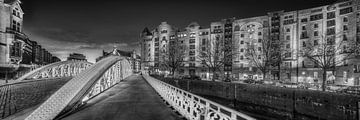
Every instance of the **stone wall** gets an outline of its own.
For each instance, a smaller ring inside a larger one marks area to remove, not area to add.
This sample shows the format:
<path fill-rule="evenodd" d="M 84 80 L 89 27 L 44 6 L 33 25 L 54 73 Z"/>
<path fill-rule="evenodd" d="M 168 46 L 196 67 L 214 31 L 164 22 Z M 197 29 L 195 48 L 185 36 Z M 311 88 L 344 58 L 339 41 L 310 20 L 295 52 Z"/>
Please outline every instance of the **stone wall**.
<path fill-rule="evenodd" d="M 343 120 L 350 120 L 359 119 L 359 110 L 358 103 L 360 100 L 360 96 L 336 93 L 332 93 L 320 91 L 287 88 L 283 88 L 274 86 L 231 83 L 205 81 L 183 80 L 162 79 L 158 77 L 160 79 L 165 82 L 180 88 L 202 96 L 227 106 L 234 108 L 234 109 L 244 111 L 255 114 L 262 115 L 272 118 L 279 119 L 314 119 Z"/>

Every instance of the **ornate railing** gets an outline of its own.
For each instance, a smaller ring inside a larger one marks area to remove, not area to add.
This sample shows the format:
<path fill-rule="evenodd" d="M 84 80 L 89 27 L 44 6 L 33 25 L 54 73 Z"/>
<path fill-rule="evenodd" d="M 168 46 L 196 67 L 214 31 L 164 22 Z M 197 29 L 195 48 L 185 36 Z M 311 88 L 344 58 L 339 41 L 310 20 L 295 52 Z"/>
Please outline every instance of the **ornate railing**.
<path fill-rule="evenodd" d="M 48 120 L 56 118 L 60 113 L 65 113 L 68 111 L 74 110 L 78 106 L 109 88 L 125 78 L 131 75 L 132 73 L 131 67 L 129 61 L 123 57 L 115 56 L 110 56 L 105 58 L 98 62 L 90 68 L 85 70 L 65 84 L 65 85 L 56 92 L 27 117 L 26 120 Z"/>
<path fill-rule="evenodd" d="M 87 62 L 83 61 L 60 61 L 62 62 L 58 62 L 41 67 L 34 70 L 24 75 L 18 79 L 16 80 L 19 81 L 20 81 L 28 79 L 38 79 L 51 78 L 66 77 L 75 76 L 91 66 L 92 66 L 92 63 Z"/>
<path fill-rule="evenodd" d="M 152 87 L 158 92 L 160 96 L 170 104 L 176 110 L 183 116 L 190 120 L 255 120 L 252 117 L 216 103 L 204 98 L 186 91 L 173 86 L 161 81 L 143 73 L 143 76 Z"/>

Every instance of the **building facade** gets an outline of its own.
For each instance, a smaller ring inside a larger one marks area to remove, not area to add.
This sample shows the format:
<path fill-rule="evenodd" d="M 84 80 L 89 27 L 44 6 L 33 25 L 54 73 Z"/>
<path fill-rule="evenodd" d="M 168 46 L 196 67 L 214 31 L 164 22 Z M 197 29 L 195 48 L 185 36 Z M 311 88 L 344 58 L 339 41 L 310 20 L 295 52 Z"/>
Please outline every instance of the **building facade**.
<path fill-rule="evenodd" d="M 27 71 L 36 67 L 54 62 L 52 60 L 53 56 L 46 50 L 44 49 L 36 42 L 29 39 L 26 34 L 23 33 L 23 15 L 24 13 L 21 8 L 21 0 L 0 0 L 0 60 L 0 78 L 8 77 L 6 78 L 13 78 L 20 75 L 16 73 L 24 73 L 24 70 Z M 58 59 L 56 56 L 54 59 Z"/>
<path fill-rule="evenodd" d="M 225 54 L 229 54 L 232 56 L 224 59 L 223 74 L 227 76 L 234 78 L 238 80 L 250 78 L 257 79 L 263 79 L 260 71 L 252 64 L 248 60 L 245 56 L 246 44 L 251 43 L 258 46 L 259 51 L 265 48 L 261 48 L 261 43 L 265 40 L 270 40 L 275 51 L 286 51 L 284 54 L 280 52 L 276 59 L 281 59 L 281 63 L 276 64 L 271 67 L 269 74 L 271 79 L 277 79 L 288 82 L 319 83 L 322 78 L 322 72 L 321 68 L 306 58 L 299 56 L 300 52 L 306 47 L 306 43 L 319 44 L 323 41 L 337 43 L 341 41 L 353 40 L 360 41 L 360 7 L 359 1 L 355 0 L 336 2 L 337 3 L 302 10 L 290 11 L 280 11 L 270 12 L 263 16 L 239 19 L 232 18 L 210 23 L 210 28 L 193 27 L 198 25 L 192 23 L 184 29 L 172 30 L 175 37 L 180 43 L 188 47 L 183 68 L 178 69 L 180 74 L 189 75 L 198 75 L 205 79 L 209 79 L 208 70 L 204 69 L 205 68 L 197 58 L 192 56 L 197 56 L 197 51 L 210 48 L 206 48 L 204 42 L 219 40 L 223 41 L 224 46 L 231 50 L 226 50 Z M 359 85 L 360 81 L 359 76 L 359 70 L 357 59 L 354 60 L 344 61 L 344 64 L 335 67 L 330 70 L 326 71 L 327 78 L 335 77 L 337 79 L 327 80 L 335 84 Z M 145 29 L 141 36 L 142 60 L 151 63 L 156 63 L 157 59 L 152 59 L 152 55 L 157 55 L 157 44 L 156 39 L 162 36 L 148 32 Z M 157 64 L 147 64 L 149 68 Z M 157 31 L 163 23 L 158 27 L 152 31 Z M 166 46 L 166 43 L 161 44 Z"/>
<path fill-rule="evenodd" d="M 106 57 L 110 55 L 114 55 L 126 57 L 126 58 L 130 63 L 132 69 L 134 73 L 139 73 L 141 69 L 141 59 L 139 55 L 137 54 L 136 53 L 134 49 L 131 53 L 131 51 L 125 51 L 117 50 L 116 47 L 113 51 L 109 52 L 107 52 L 103 51 L 102 56 L 98 56 L 100 57 L 96 58 L 96 62 L 97 62 Z"/>
<path fill-rule="evenodd" d="M 68 55 L 70 56 L 66 59 L 69 61 L 87 61 L 86 56 L 82 54 L 78 53 L 72 53 Z"/>

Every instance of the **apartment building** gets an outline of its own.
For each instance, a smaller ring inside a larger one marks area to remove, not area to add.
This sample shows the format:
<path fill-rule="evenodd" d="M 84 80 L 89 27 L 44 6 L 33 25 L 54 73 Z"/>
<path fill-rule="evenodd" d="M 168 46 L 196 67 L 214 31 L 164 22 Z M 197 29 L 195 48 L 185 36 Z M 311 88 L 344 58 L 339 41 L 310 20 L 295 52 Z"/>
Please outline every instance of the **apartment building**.
<path fill-rule="evenodd" d="M 339 41 L 360 41 L 360 11 L 359 1 L 355 0 L 350 0 L 303 10 L 287 11 L 280 11 L 270 12 L 263 16 L 238 19 L 232 18 L 210 23 L 210 28 L 202 28 L 196 24 L 192 23 L 184 29 L 172 31 L 179 43 L 187 46 L 188 51 L 185 61 L 184 69 L 179 70 L 181 74 L 192 75 L 197 75 L 207 79 L 211 77 L 208 70 L 193 56 L 197 56 L 197 51 L 199 51 L 212 48 L 206 47 L 206 42 L 220 40 L 226 48 L 231 48 L 224 53 L 232 56 L 226 58 L 222 71 L 225 75 L 239 80 L 248 78 L 259 79 L 263 79 L 261 73 L 253 63 L 252 65 L 245 56 L 246 44 L 251 43 L 258 46 L 259 51 L 263 50 L 261 43 L 265 40 L 270 40 L 275 51 L 280 51 L 277 59 L 281 59 L 281 63 L 272 66 L 269 73 L 270 79 L 279 79 L 283 81 L 311 83 L 321 82 L 322 74 L 321 68 L 317 65 L 306 58 L 300 56 L 301 51 L 306 47 L 306 43 L 310 42 L 314 45 L 324 42 L 339 44 Z M 360 68 L 357 59 L 345 61 L 342 65 L 336 66 L 326 72 L 328 78 L 337 78 L 328 81 L 334 84 L 359 85 Z M 149 32 L 143 32 L 141 37 L 142 49 L 142 59 L 156 62 L 156 60 L 151 60 L 150 54 L 157 54 L 156 43 L 153 39 L 161 37 L 161 35 L 152 34 Z M 151 51 L 153 44 L 155 44 L 155 52 Z M 342 47 L 346 48 L 346 44 Z M 155 31 L 159 29 L 162 24 Z M 285 51 L 285 53 L 280 52 Z"/>

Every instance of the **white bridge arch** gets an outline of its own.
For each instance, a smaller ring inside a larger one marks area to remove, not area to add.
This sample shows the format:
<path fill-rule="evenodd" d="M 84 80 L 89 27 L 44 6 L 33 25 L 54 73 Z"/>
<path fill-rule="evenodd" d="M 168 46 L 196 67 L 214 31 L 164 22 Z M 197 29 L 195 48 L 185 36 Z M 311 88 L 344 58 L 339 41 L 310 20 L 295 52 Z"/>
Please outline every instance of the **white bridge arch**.
<path fill-rule="evenodd" d="M 51 96 L 25 119 L 28 120 L 48 120 L 53 119 L 57 116 L 62 112 L 67 110 L 72 109 L 83 102 L 95 96 L 105 90 L 114 85 L 125 78 L 131 75 L 132 73 L 131 67 L 129 61 L 125 57 L 115 56 L 111 55 L 98 62 L 90 68 L 85 70 L 73 78 Z"/>
<path fill-rule="evenodd" d="M 59 62 L 53 63 L 36 69 L 28 73 L 17 79 L 17 81 L 21 81 L 29 79 L 36 79 L 53 78 L 66 77 L 75 76 L 80 73 L 84 70 L 92 66 L 92 63 L 84 61 L 61 61 Z"/>

